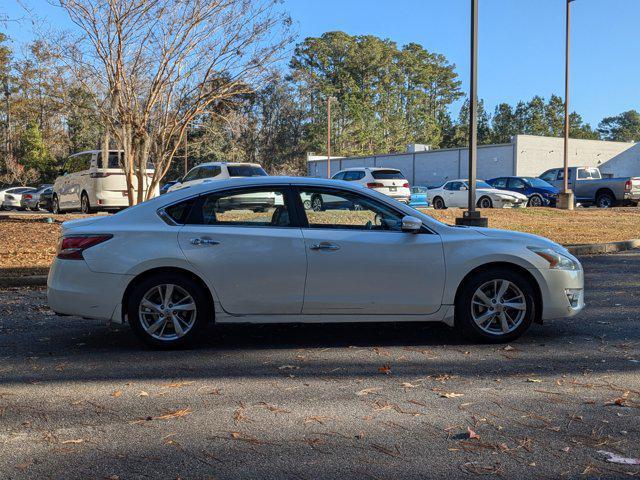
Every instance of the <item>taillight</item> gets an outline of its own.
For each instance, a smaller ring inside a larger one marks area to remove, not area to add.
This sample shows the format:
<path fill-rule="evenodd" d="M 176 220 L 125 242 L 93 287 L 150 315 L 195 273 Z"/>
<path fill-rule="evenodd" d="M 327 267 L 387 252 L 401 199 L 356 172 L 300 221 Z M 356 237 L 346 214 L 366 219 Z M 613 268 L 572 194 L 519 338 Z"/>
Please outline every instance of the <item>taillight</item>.
<path fill-rule="evenodd" d="M 73 235 L 62 237 L 58 245 L 58 249 L 57 258 L 62 259 L 82 260 L 83 258 L 82 254 L 84 250 L 110 239 L 114 236 L 110 234 L 99 234 L 95 235 Z"/>
<path fill-rule="evenodd" d="M 89 176 L 91 177 L 89 178 L 102 178 L 107 177 L 111 175 L 111 173 L 107 172 L 91 172 Z"/>
<path fill-rule="evenodd" d="M 410 186 L 408 182 L 406 182 L 402 184 L 402 187 L 407 188 L 411 187 Z"/>
<path fill-rule="evenodd" d="M 29 200 L 33 198 L 34 197 L 30 194 L 27 194 L 23 196 L 24 199 Z"/>
<path fill-rule="evenodd" d="M 625 191 L 631 191 L 632 189 L 632 182 L 631 180 L 627 180 L 625 184 Z"/>
<path fill-rule="evenodd" d="M 367 183 L 367 187 L 370 188 L 382 188 L 385 186 L 381 183 L 373 182 L 375 183 Z"/>

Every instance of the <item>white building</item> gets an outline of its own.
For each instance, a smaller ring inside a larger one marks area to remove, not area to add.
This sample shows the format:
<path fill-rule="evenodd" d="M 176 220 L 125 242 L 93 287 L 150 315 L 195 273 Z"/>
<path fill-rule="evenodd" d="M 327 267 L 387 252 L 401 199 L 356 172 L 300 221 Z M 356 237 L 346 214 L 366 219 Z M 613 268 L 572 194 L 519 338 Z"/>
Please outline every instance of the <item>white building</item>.
<path fill-rule="evenodd" d="M 345 168 L 363 166 L 379 166 L 397 168 L 403 172 L 412 185 L 438 185 L 449 179 L 467 177 L 468 167 L 468 148 L 460 148 L 435 150 L 415 148 L 409 146 L 408 153 L 386 154 L 359 157 L 331 158 L 331 174 Z M 477 173 L 479 180 L 502 176 L 514 175 L 521 176 L 537 176 L 548 169 L 563 166 L 563 138 L 518 135 L 513 137 L 511 143 L 478 147 L 478 158 Z M 609 176 L 640 176 L 640 143 L 629 143 L 593 140 L 569 139 L 569 166 L 592 166 L 599 167 L 602 173 Z M 308 176 L 326 178 L 327 170 L 327 158 L 320 156 L 308 156 Z"/>

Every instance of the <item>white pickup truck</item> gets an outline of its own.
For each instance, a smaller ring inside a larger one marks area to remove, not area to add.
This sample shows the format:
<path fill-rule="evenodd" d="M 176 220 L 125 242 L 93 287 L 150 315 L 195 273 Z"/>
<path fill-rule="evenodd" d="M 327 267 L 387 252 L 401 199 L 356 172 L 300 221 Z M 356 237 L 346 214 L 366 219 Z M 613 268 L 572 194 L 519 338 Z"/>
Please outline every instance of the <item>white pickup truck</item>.
<path fill-rule="evenodd" d="M 637 206 L 640 201 L 640 177 L 603 178 L 598 168 L 592 167 L 569 167 L 568 183 L 570 188 L 573 192 L 577 203 L 592 205 L 602 208 L 607 208 L 619 205 L 632 205 Z M 555 168 L 545 171 L 539 178 L 548 182 L 560 189 L 563 189 L 564 173 L 564 168 Z"/>

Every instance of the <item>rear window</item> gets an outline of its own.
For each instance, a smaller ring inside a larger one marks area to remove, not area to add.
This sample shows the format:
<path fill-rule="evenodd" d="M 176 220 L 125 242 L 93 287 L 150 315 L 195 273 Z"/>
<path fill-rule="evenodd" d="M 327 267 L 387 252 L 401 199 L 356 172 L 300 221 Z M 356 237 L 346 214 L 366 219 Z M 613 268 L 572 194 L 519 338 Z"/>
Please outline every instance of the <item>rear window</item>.
<path fill-rule="evenodd" d="M 261 168 L 263 167 L 248 165 L 227 165 L 229 176 L 232 177 L 244 177 L 263 176 L 267 176 L 267 173 Z"/>
<path fill-rule="evenodd" d="M 600 179 L 601 177 L 599 170 L 595 168 L 582 168 L 578 170 L 578 178 L 581 179 Z"/>
<path fill-rule="evenodd" d="M 372 171 L 372 175 L 374 179 L 380 180 L 391 179 L 405 179 L 404 175 L 398 170 L 394 170 L 390 169 L 388 170 L 376 170 Z"/>
<path fill-rule="evenodd" d="M 195 202 L 196 198 L 192 198 L 182 202 L 169 206 L 164 209 L 165 214 L 173 220 L 176 224 L 185 224 L 187 220 L 189 214 Z"/>

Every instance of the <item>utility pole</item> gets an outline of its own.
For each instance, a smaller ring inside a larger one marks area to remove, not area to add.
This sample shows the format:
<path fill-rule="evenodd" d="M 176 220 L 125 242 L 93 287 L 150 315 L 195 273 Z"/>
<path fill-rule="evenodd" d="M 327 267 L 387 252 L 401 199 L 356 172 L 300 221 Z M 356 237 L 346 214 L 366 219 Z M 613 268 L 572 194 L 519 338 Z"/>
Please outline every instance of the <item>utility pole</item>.
<path fill-rule="evenodd" d="M 488 219 L 480 215 L 476 208 L 476 187 L 477 165 L 477 108 L 478 104 L 477 97 L 478 47 L 478 0 L 471 0 L 471 36 L 470 95 L 469 136 L 469 159 L 468 192 L 468 209 L 463 212 L 463 217 L 455 219 L 457 225 L 477 226 L 484 227 L 488 226 Z"/>
<path fill-rule="evenodd" d="M 569 187 L 569 163 L 568 159 L 569 155 L 569 151 L 568 147 L 570 131 L 569 106 L 569 89 L 570 67 L 570 7 L 572 0 L 566 0 L 565 59 L 565 90 L 564 113 L 564 168 L 563 189 L 559 196 L 557 204 L 558 208 L 572 210 L 574 209 L 574 193 Z"/>

